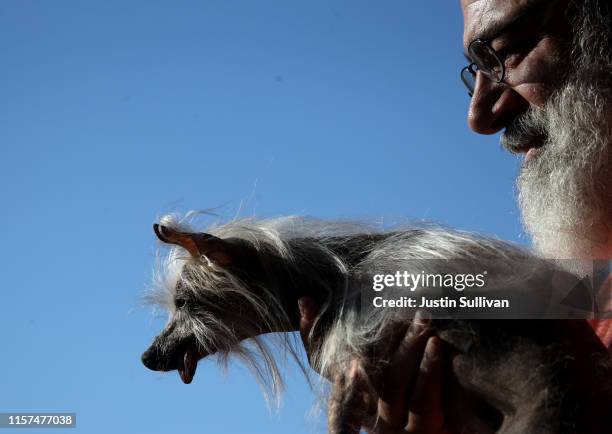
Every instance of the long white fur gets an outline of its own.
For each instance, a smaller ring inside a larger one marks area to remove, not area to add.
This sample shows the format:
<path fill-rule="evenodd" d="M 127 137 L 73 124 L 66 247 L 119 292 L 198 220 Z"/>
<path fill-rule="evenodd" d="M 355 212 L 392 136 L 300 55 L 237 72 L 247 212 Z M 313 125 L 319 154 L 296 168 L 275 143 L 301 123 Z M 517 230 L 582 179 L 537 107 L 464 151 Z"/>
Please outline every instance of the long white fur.
<path fill-rule="evenodd" d="M 364 357 L 367 350 L 388 331 L 390 325 L 395 319 L 395 311 L 387 309 L 375 309 L 365 321 L 357 315 L 362 287 L 354 286 L 353 276 L 380 273 L 393 273 L 397 270 L 437 273 L 428 259 L 460 260 L 468 261 L 481 269 L 495 268 L 497 282 L 490 283 L 507 289 L 520 284 L 537 270 L 547 265 L 524 248 L 491 238 L 435 226 L 421 225 L 390 229 L 394 234 L 380 243 L 356 266 L 352 268 L 329 249 L 320 248 L 316 254 L 332 259 L 340 273 L 345 277 L 345 288 L 329 288 L 330 302 L 339 313 L 335 322 L 325 334 L 325 339 L 319 351 L 312 355 L 311 363 L 325 376 L 329 377 L 351 357 Z M 299 238 L 313 238 L 319 240 L 333 237 L 380 233 L 381 231 L 363 223 L 348 221 L 327 221 L 294 216 L 263 220 L 252 218 L 237 219 L 221 225 L 213 225 L 203 230 L 191 227 L 185 218 L 173 215 L 161 219 L 162 225 L 185 231 L 209 233 L 221 238 L 235 237 L 250 241 L 256 249 L 272 249 L 289 264 L 317 258 L 297 258 L 288 241 Z M 155 276 L 158 289 L 152 298 L 169 310 L 171 315 L 182 315 L 174 311 L 172 302 L 177 282 L 181 279 L 205 304 L 207 295 L 212 291 L 218 295 L 224 292 L 238 294 L 251 303 L 258 316 L 254 320 L 268 323 L 272 326 L 286 326 L 288 321 L 281 308 L 270 309 L 228 272 L 205 260 L 190 268 L 197 272 L 186 280 L 183 271 L 186 264 L 193 264 L 193 260 L 182 248 L 173 246 L 160 264 Z M 208 351 L 217 353 L 219 362 L 226 363 L 230 355 L 241 358 L 254 373 L 269 395 L 278 402 L 283 386 L 282 375 L 275 359 L 276 353 L 261 336 L 249 340 L 250 345 L 240 341 L 234 330 L 225 326 L 223 318 L 208 318 L 206 324 L 193 318 L 181 318 L 181 323 L 195 333 L 201 347 Z M 293 355 L 305 371 L 294 335 L 285 333 L 275 336 L 277 344 Z M 466 271 L 444 269 L 446 273 Z M 333 307 L 329 305 L 323 306 L 322 311 Z M 331 293 L 335 293 L 335 300 L 331 298 Z M 312 333 L 316 332 L 316 321 Z"/>

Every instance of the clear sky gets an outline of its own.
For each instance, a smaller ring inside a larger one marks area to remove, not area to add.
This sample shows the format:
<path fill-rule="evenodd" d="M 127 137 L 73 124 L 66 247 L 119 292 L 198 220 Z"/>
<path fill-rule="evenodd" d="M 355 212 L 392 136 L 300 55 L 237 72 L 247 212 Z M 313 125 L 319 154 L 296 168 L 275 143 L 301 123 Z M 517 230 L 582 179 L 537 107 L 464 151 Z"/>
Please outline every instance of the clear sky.
<path fill-rule="evenodd" d="M 244 368 L 233 364 L 225 376 L 212 361 L 202 361 L 192 385 L 183 385 L 175 372 L 161 376 L 142 367 L 139 356 L 166 321 L 140 305 L 140 299 L 151 278 L 157 244 L 150 226 L 166 212 L 216 208 L 221 217 L 301 214 L 327 218 L 357 218 L 390 223 L 425 219 L 524 243 L 515 202 L 513 184 L 520 162 L 500 149 L 497 136 L 477 136 L 469 131 L 464 120 L 469 98 L 458 77 L 465 60 L 461 48 L 462 24 L 458 1 L 340 0 L 45 1 L 3 0 L 0 9 L 0 179 L 2 232 L 0 310 L 0 411 L 70 411 L 78 413 L 78 428 L 70 433 L 166 433 L 170 432 L 298 434 L 324 432 L 324 422 L 308 415 L 314 396 L 294 365 L 287 370 L 288 389 L 280 412 L 269 413 L 257 385 Z"/>

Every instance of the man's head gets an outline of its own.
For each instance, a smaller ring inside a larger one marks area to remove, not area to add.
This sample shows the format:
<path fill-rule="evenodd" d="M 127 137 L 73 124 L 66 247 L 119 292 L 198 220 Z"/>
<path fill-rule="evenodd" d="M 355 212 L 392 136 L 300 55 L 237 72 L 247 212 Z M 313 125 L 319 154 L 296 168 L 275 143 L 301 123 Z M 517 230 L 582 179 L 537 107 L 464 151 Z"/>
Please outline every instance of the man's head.
<path fill-rule="evenodd" d="M 612 211 L 612 31 L 607 2 L 600 0 L 461 0 L 465 22 L 463 44 L 470 61 L 479 62 L 469 48 L 472 41 L 481 38 L 504 65 L 503 81 L 499 82 L 478 71 L 468 114 L 468 125 L 476 132 L 489 135 L 504 129 L 501 139 L 502 145 L 510 151 L 525 153 L 526 157 L 518 181 L 519 199 L 526 228 L 533 238 L 535 245 L 544 254 L 557 257 L 586 256 L 611 257 Z"/>

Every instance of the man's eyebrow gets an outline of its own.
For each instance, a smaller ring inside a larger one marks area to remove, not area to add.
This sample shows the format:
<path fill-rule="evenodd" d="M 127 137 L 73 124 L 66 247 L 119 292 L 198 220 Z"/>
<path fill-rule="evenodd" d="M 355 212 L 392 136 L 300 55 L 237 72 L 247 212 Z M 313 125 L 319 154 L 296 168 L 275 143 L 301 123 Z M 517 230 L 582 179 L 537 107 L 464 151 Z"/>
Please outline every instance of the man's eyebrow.
<path fill-rule="evenodd" d="M 483 29 L 479 37 L 488 41 L 490 41 L 511 30 L 519 24 L 534 8 L 530 8 L 524 10 L 518 14 L 510 20 L 504 20 L 493 22 L 488 26 Z"/>
<path fill-rule="evenodd" d="M 522 8 L 515 16 L 510 19 L 494 21 L 483 28 L 479 35 L 476 36 L 477 39 L 482 39 L 490 42 L 519 25 L 529 16 L 537 11 L 545 2 L 528 2 L 526 7 Z M 464 47 L 464 56 L 471 61 L 468 52 L 468 47 Z"/>

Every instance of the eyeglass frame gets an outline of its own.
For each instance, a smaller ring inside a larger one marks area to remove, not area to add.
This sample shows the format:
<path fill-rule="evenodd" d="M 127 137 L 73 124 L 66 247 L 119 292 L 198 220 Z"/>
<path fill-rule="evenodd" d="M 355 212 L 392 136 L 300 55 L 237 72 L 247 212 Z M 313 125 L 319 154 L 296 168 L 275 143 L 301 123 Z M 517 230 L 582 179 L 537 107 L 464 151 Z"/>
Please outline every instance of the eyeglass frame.
<path fill-rule="evenodd" d="M 506 70 L 505 65 L 500 56 L 487 40 L 478 38 L 469 43 L 467 52 L 470 53 L 470 49 L 474 43 L 479 43 L 486 47 L 496 60 L 501 67 L 501 72 L 498 78 L 493 76 L 491 73 L 479 68 L 477 62 L 472 62 L 468 65 L 462 68 L 460 72 L 460 78 L 468 91 L 468 95 L 472 98 L 474 89 L 467 83 L 466 79 L 464 77 L 464 72 L 469 72 L 472 76 L 474 80 L 474 88 L 477 77 L 477 72 L 480 71 L 488 77 L 498 83 L 503 82 Z"/>

